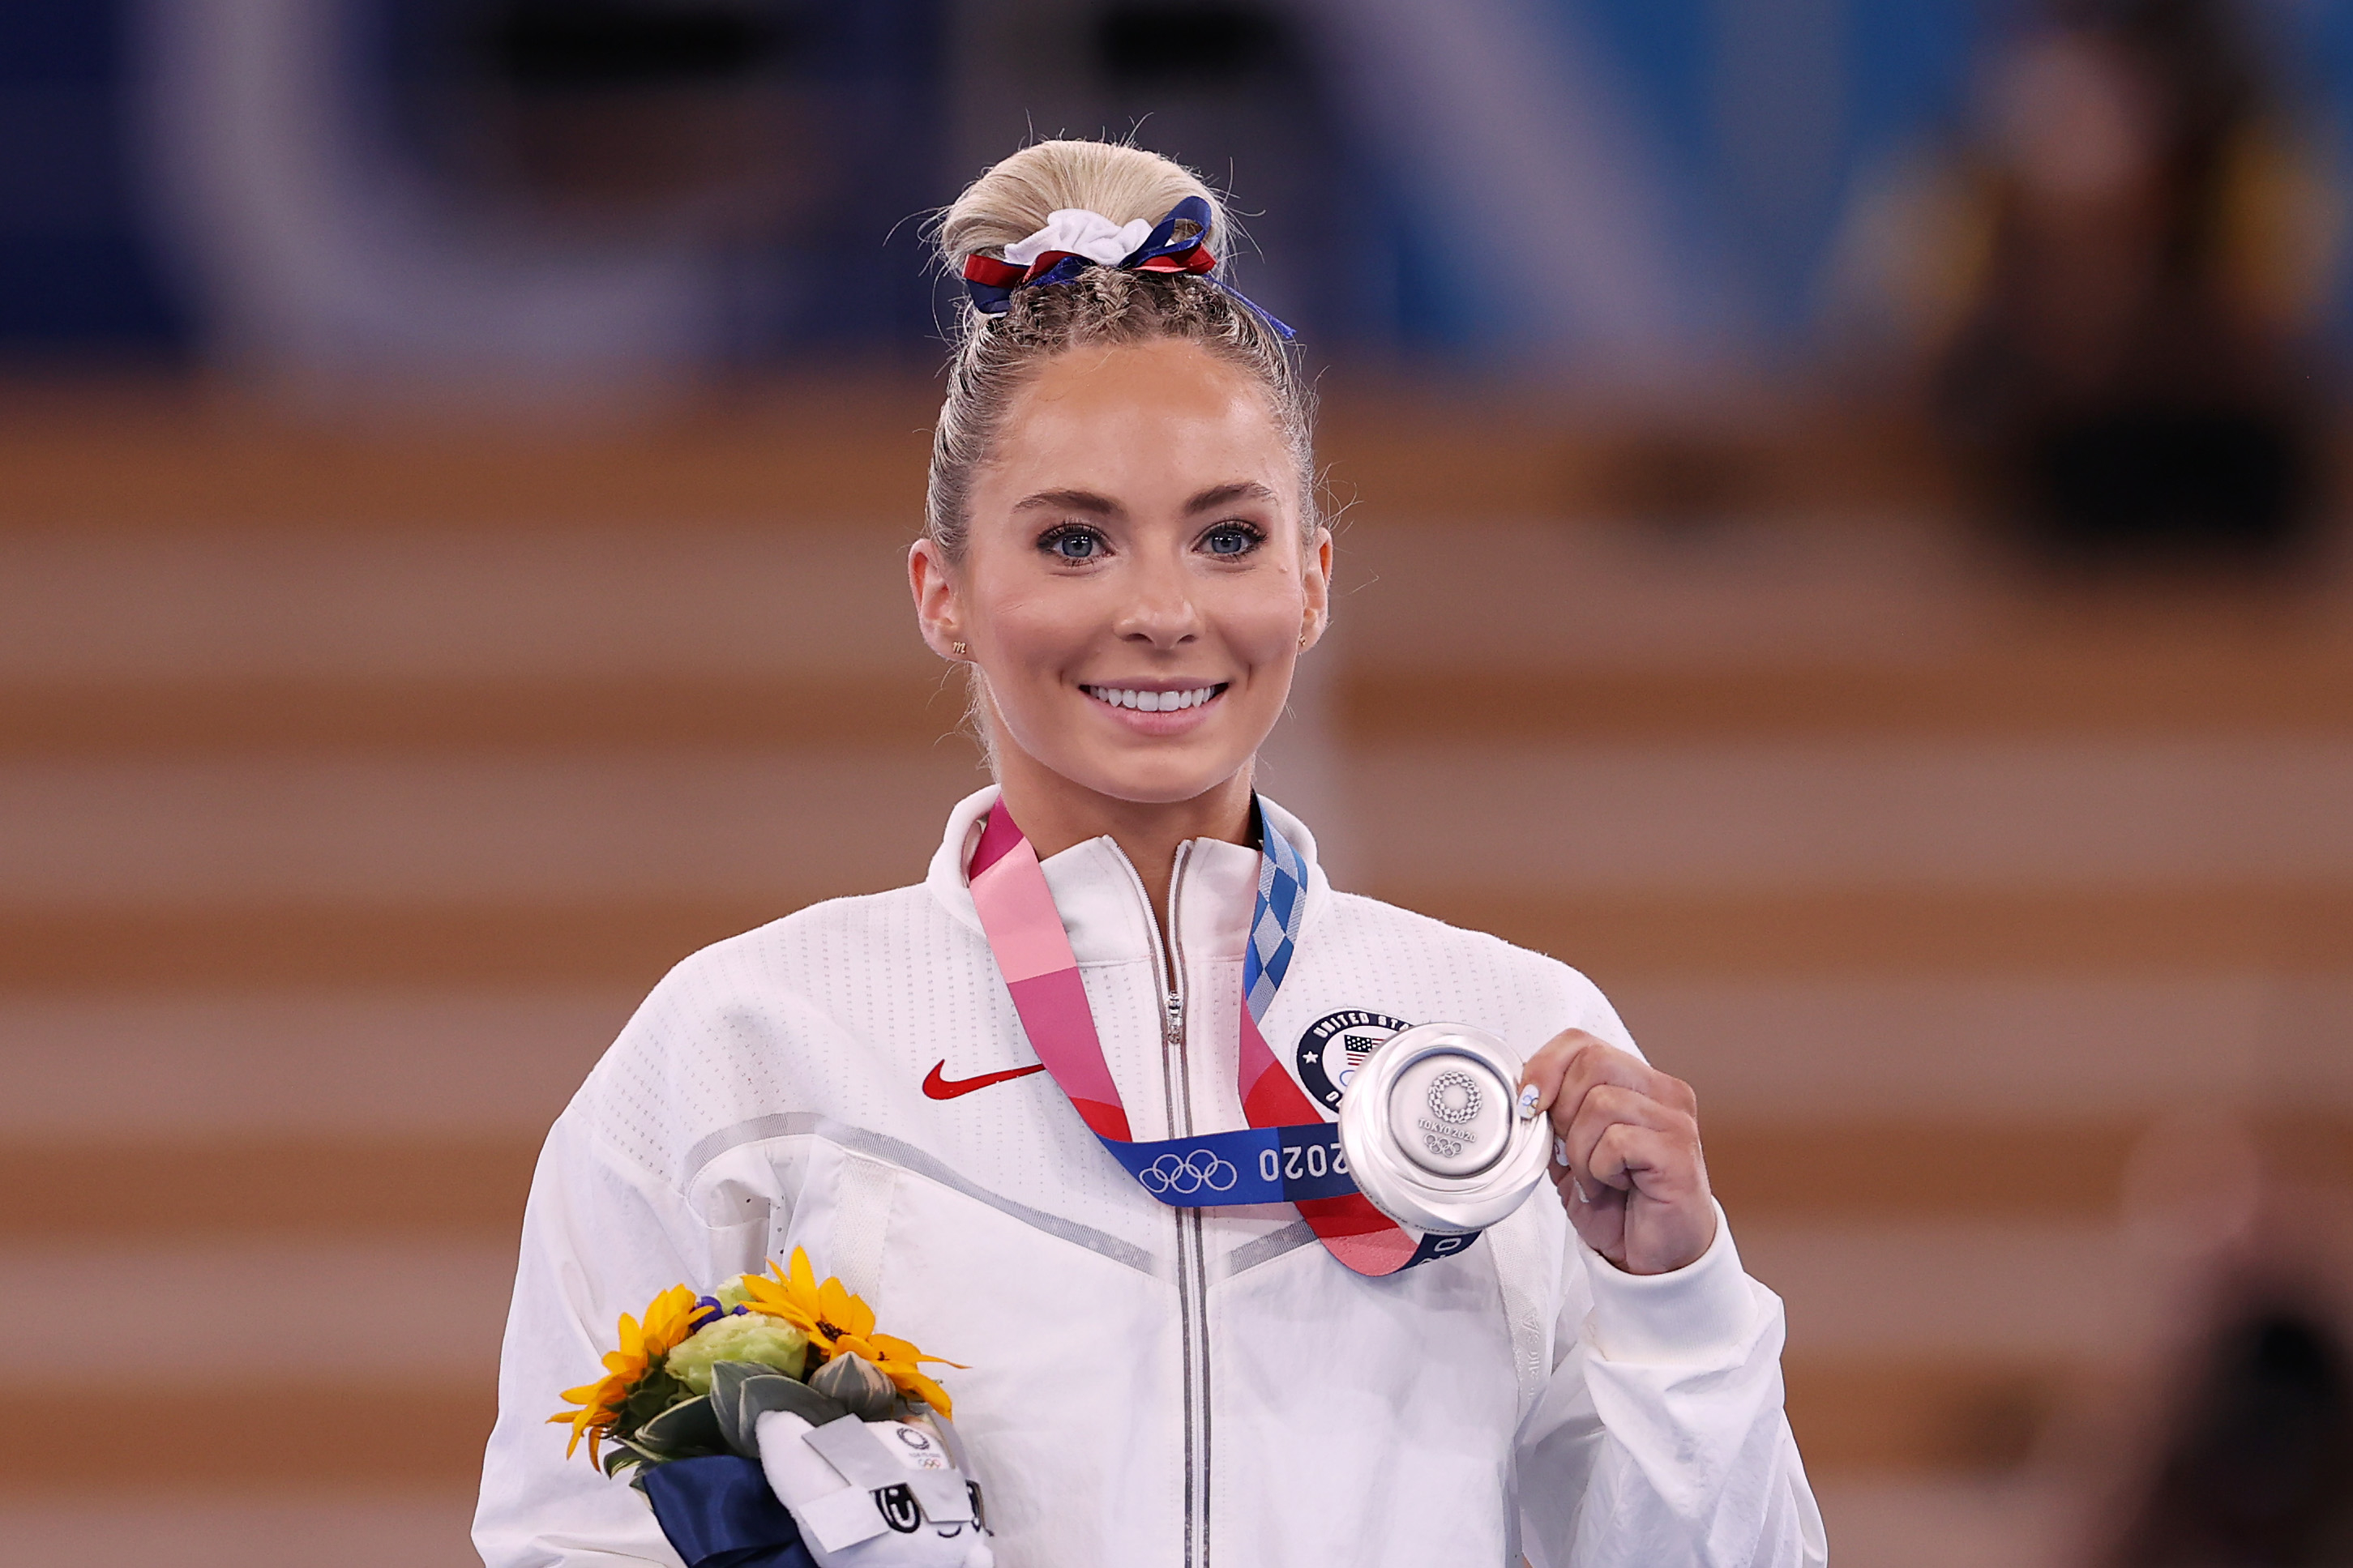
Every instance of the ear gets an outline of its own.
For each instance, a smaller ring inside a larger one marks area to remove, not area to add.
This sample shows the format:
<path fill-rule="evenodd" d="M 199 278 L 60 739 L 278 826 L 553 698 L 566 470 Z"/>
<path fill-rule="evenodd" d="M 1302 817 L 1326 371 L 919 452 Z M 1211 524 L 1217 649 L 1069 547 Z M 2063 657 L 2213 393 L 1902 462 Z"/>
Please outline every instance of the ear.
<path fill-rule="evenodd" d="M 1319 642 L 1329 624 L 1329 596 L 1335 542 L 1329 528 L 1319 527 L 1308 551 L 1303 572 L 1303 651 Z"/>
<path fill-rule="evenodd" d="M 934 540 L 927 535 L 912 544 L 908 557 L 909 581 L 922 636 L 932 650 L 944 659 L 955 659 L 954 646 L 959 639 L 961 623 L 960 605 L 950 569 Z"/>

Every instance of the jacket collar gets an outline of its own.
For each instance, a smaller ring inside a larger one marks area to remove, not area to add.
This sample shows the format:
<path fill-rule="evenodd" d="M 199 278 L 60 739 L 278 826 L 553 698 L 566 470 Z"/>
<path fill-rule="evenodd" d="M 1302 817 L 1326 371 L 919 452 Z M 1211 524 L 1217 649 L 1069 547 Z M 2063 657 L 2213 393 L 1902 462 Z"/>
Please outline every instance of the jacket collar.
<path fill-rule="evenodd" d="M 1154 949 L 1154 927 L 1141 879 L 1109 836 L 1074 845 L 1040 863 L 1077 958 L 1082 964 L 1150 961 Z M 1213 839 L 1191 840 L 1177 895 L 1178 942 L 1190 956 L 1240 959 L 1254 903 L 1261 857 L 1257 850 Z M 985 937 L 965 874 L 985 816 L 999 796 L 993 784 L 963 799 L 950 814 L 941 845 L 931 862 L 925 886 L 953 918 Z M 1307 901 L 1301 931 L 1313 928 L 1332 897 L 1312 833 L 1297 818 L 1261 796 L 1267 817 L 1297 850 L 1307 870 Z"/>

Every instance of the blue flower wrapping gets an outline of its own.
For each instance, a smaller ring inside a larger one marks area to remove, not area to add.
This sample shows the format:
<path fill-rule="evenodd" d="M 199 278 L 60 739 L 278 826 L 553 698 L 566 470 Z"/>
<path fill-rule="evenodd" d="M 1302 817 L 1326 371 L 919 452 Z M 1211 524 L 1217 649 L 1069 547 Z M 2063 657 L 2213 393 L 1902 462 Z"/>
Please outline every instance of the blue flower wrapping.
<path fill-rule="evenodd" d="M 668 1540 L 690 1568 L 816 1568 L 790 1514 L 772 1490 L 759 1464 L 748 1458 L 728 1455 L 683 1459 L 645 1467 L 639 1482 Z"/>

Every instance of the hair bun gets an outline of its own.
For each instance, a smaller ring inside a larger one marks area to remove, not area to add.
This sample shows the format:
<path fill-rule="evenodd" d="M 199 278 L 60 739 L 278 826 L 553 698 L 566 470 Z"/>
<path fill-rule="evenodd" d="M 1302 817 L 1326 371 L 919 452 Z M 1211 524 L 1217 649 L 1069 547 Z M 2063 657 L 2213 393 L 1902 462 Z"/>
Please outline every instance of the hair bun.
<path fill-rule="evenodd" d="M 1161 154 L 1124 143 L 1065 139 L 1036 142 L 998 162 L 971 184 L 941 216 L 936 237 L 942 258 L 951 274 L 961 273 L 967 258 L 978 253 L 997 254 L 1045 227 L 1053 211 L 1076 208 L 1094 212 L 1120 226 L 1139 220 L 1155 224 L 1184 198 L 1197 197 L 1209 203 L 1213 220 L 1205 246 L 1222 262 L 1228 217 L 1217 195 L 1193 173 Z"/>

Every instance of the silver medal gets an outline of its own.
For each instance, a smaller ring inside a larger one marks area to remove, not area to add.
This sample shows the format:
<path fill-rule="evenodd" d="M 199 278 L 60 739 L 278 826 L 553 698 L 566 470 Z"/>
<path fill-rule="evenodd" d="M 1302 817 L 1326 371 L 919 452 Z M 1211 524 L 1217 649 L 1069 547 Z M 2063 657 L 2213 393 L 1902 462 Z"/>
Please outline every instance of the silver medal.
<path fill-rule="evenodd" d="M 1500 1038 L 1470 1026 L 1430 1024 L 1406 1029 L 1382 1044 L 1349 1083 L 1339 1110 L 1339 1137 L 1350 1171 L 1367 1200 L 1401 1225 L 1442 1234 L 1463 1234 L 1486 1228 L 1514 1212 L 1545 1176 L 1551 1143 L 1549 1121 L 1523 1103 L 1518 1081 L 1523 1061 Z"/>

